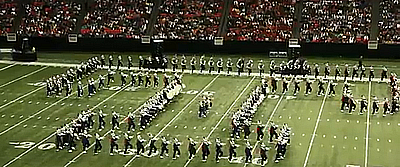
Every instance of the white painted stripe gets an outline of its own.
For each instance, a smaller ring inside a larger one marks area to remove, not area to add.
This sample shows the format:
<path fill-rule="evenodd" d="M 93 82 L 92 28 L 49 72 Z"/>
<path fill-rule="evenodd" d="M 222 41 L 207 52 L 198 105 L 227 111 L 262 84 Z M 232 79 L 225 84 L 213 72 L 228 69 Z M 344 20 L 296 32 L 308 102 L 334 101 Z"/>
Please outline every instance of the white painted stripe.
<path fill-rule="evenodd" d="M 304 167 L 306 167 L 308 162 L 309 157 L 313 143 L 316 135 L 316 131 L 318 127 L 322 113 L 324 105 L 325 104 L 328 93 L 326 93 L 325 91 L 325 95 L 322 103 L 321 106 L 318 117 L 317 118 L 313 133 L 312 137 L 310 141 L 310 142 L 306 156 L 303 166 Z M 327 92 L 329 91 L 329 86 L 330 82 L 328 82 L 327 87 Z"/>
<path fill-rule="evenodd" d="M 255 78 L 254 76 L 242 91 L 237 97 L 231 105 L 227 110 L 223 116 L 222 116 L 218 122 L 213 128 L 207 136 L 206 139 L 210 139 L 209 138 L 215 130 L 224 119 L 232 108 L 233 108 L 236 103 L 248 88 L 254 80 Z M 187 167 L 191 161 L 193 159 L 188 159 L 184 166 L 185 167 Z M 202 146 L 202 144 L 201 143 L 196 151 L 196 155 L 199 152 Z"/>
<path fill-rule="evenodd" d="M 27 150 L 16 157 L 4 165 L 2 166 L 5 167 L 6 167 L 10 165 L 19 159 L 23 156 L 25 155 L 40 145 L 48 140 L 56 134 L 56 132 L 54 132 L 47 137 L 41 141 L 37 143 L 33 146 L 31 147 Z M 92 108 L 89 110 L 93 110 L 104 103 L 105 102 L 112 98 L 117 94 L 121 92 L 131 84 L 129 84 L 114 93 L 102 101 Z M 61 98 L 58 102 L 61 100 L 62 100 Z M 66 98 L 65 96 L 63 99 Z M 54 102 L 52 105 L 55 104 Z"/>
<path fill-rule="evenodd" d="M 6 60 L 0 60 L 0 63 L 5 64 L 29 65 L 39 66 L 54 67 L 68 67 L 73 68 L 80 65 L 81 64 L 64 63 L 60 63 L 40 62 L 17 62 Z M 126 67 L 120 67 L 120 70 L 129 71 L 138 71 L 139 69 L 138 67 L 133 67 L 129 69 Z M 221 73 L 219 74 L 215 71 L 210 74 L 212 75 L 228 75 L 226 71 L 219 72 Z M 205 74 L 209 75 L 209 73 L 207 72 L 200 73 L 200 70 L 194 70 L 194 74 Z M 377 78 L 372 79 L 373 82 L 380 82 L 380 77 L 375 77 Z M 259 72 L 255 72 L 250 74 L 250 76 L 259 76 Z M 233 76 L 237 76 L 237 72 L 233 71 L 229 75 Z M 335 76 L 327 76 L 329 77 L 323 79 L 333 80 Z M 239 76 L 245 77 L 248 77 L 247 73 L 245 73 Z M 338 80 L 343 81 L 345 77 L 338 77 Z M 191 70 L 186 70 L 182 73 L 191 73 Z M 171 70 L 173 69 L 167 69 L 164 71 L 169 72 L 175 72 Z M 310 75 L 311 76 L 306 76 L 310 79 L 314 79 L 314 76 Z M 112 66 L 111 69 L 115 69 L 118 67 L 116 66 Z M 105 68 L 98 67 L 98 69 L 109 69 L 107 68 L 109 67 Z M 264 74 L 265 76 L 269 76 L 271 74 L 265 73 Z M 275 78 L 280 78 L 280 75 L 276 75 Z M 141 69 L 143 71 L 149 71 L 146 69 Z M 360 82 L 360 80 L 356 80 L 353 82 Z M 374 68 L 379 70 L 379 67 Z M 163 71 L 160 68 L 159 72 Z M 177 70 L 175 71 L 179 71 L 181 70 Z M 283 76 L 286 77 L 288 76 Z"/>
<path fill-rule="evenodd" d="M 13 80 L 6 83 L 2 85 L 0 85 L 0 88 L 4 87 L 20 80 L 32 75 L 45 69 L 49 67 L 43 67 L 39 69 L 29 73 Z"/>
<path fill-rule="evenodd" d="M 370 120 L 370 113 L 371 97 L 371 82 L 369 82 L 368 95 L 368 101 L 367 114 L 366 123 L 367 121 L 366 129 L 365 146 L 365 159 L 364 163 L 365 165 L 363 166 L 367 167 L 368 165 L 368 155 L 369 151 L 368 153 L 369 141 L 369 136 Z"/>
<path fill-rule="evenodd" d="M 155 138 L 159 136 L 168 126 L 174 122 L 176 118 L 178 118 L 180 114 L 194 102 L 197 98 L 199 96 L 216 80 L 220 75 L 218 75 L 203 88 L 189 103 L 180 111 L 167 123 L 167 125 L 162 128 L 155 136 Z M 129 166 L 136 158 L 136 156 L 135 156 L 129 160 L 124 166 L 125 167 Z M 148 144 L 144 147 L 148 147 L 149 146 L 149 142 Z"/>
<path fill-rule="evenodd" d="M 41 110 L 32 115 L 28 116 L 27 118 L 5 130 L 1 132 L 0 131 L 0 136 L 6 133 L 16 127 L 32 118 L 33 118 L 39 114 L 45 111 L 53 106 L 57 105 L 57 104 L 73 95 L 77 93 L 77 91 L 76 91 L 72 93 L 68 96 L 64 97 L 61 99 Z M 82 88 L 84 89 L 89 85 L 86 85 Z M 42 118 L 39 115 L 38 119 Z M 94 81 L 97 82 L 98 82 L 98 80 Z M 44 103 L 46 104 L 49 102 Z"/>
<path fill-rule="evenodd" d="M 282 100 L 283 100 L 284 94 L 282 94 L 280 98 L 274 108 L 268 120 L 267 119 L 267 123 L 264 125 L 265 127 L 263 131 L 265 132 L 268 128 L 267 128 L 269 123 L 273 120 L 272 119 L 274 116 Z M 260 142 L 261 141 L 257 141 L 254 146 L 252 150 L 252 154 L 253 154 L 255 150 Z M 248 165 L 245 163 L 244 167 L 245 167 Z M 289 84 L 290 84 L 292 80 L 291 80 Z M 289 118 L 290 119 L 291 119 L 290 115 Z"/>
<path fill-rule="evenodd" d="M 74 162 L 76 162 L 77 159 L 84 154 L 83 151 L 79 154 L 66 164 L 65 163 L 64 167 L 68 166 Z M 144 102 L 141 106 L 136 109 L 133 113 L 135 113 L 140 110 L 143 106 L 145 106 L 146 103 Z M 119 126 L 120 125 L 129 117 L 125 117 L 122 121 L 119 122 Z M 110 133 L 112 131 L 110 130 L 106 132 L 102 137 L 104 137 Z M 92 143 L 88 148 L 87 150 L 91 149 L 95 144 L 96 143 Z"/>
<path fill-rule="evenodd" d="M 19 100 L 32 94 L 38 91 L 39 91 L 39 90 L 44 88 L 44 86 L 43 86 L 41 87 L 40 87 L 32 91 L 17 98 L 1 106 L 0 105 L 0 109 L 1 109 Z"/>
<path fill-rule="evenodd" d="M 2 71 L 12 67 L 16 65 L 17 64 L 11 64 L 7 66 L 0 69 L 0 71 Z"/>

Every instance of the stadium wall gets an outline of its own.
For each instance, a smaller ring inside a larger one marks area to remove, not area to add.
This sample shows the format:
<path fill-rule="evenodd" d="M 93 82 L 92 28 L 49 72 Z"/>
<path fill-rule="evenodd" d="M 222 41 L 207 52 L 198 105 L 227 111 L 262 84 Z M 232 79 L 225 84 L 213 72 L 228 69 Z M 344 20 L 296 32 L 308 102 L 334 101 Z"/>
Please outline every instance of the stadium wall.
<path fill-rule="evenodd" d="M 38 52 L 43 51 L 68 51 L 91 52 L 150 52 L 152 48 L 150 44 L 141 44 L 140 40 L 129 39 L 125 38 L 79 38 L 78 43 L 68 43 L 67 38 L 45 37 L 34 37 L 30 39 L 30 43 L 35 47 Z M 287 51 L 287 43 L 281 42 L 262 42 L 240 41 L 224 41 L 224 46 L 215 46 L 212 41 L 194 41 L 172 40 L 164 40 L 164 52 L 171 53 L 193 53 L 200 54 L 204 53 L 225 54 L 264 54 L 267 56 L 270 51 Z M 390 45 L 380 44 L 378 50 L 368 50 L 366 44 L 343 44 L 321 43 L 302 43 L 301 54 L 304 56 L 316 56 L 320 57 L 327 56 L 358 57 L 361 55 L 371 58 L 400 58 L 400 45 Z M 5 37 L 0 37 L 0 48 L 11 48 L 15 43 L 7 42 Z"/>

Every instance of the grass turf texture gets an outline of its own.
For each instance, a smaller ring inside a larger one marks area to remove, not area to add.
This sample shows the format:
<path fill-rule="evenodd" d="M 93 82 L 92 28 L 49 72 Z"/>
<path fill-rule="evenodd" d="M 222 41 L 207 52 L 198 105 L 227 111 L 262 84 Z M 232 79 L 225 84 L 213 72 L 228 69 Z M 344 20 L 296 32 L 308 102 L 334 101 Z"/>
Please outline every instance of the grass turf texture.
<path fill-rule="evenodd" d="M 32 92 L 40 87 L 28 85 L 30 83 L 40 82 L 52 75 L 64 72 L 67 68 L 48 67 L 34 74 L 29 74 L 44 67 L 16 65 L 0 71 L 0 134 L 2 155 L 0 157 L 0 164 L 5 164 L 27 150 L 27 148 L 16 148 L 8 142 L 29 142 L 38 143 L 51 134 L 55 132 L 55 128 L 67 123 L 76 116 L 79 111 L 103 103 L 98 107 L 108 114 L 106 118 L 107 125 L 105 130 L 99 133 L 102 135 L 108 132 L 111 111 L 115 110 L 123 115 L 138 108 L 160 88 L 140 88 L 135 91 L 123 91 L 101 90 L 94 96 L 90 98 L 86 97 L 79 99 L 74 95 L 67 99 L 60 97 L 45 98 L 45 88 Z M 361 116 L 357 114 L 359 108 L 351 115 L 339 113 L 342 82 L 336 87 L 337 97 L 316 97 L 317 85 L 313 83 L 313 95 L 304 96 L 304 83 L 301 84 L 301 90 L 296 99 L 286 98 L 293 95 L 293 83 L 288 91 L 280 101 L 281 94 L 277 93 L 277 98 L 266 98 L 256 113 L 254 120 L 261 120 L 265 124 L 269 118 L 277 124 L 282 125 L 285 121 L 292 129 L 291 144 L 288 148 L 285 160 L 277 164 L 273 162 L 275 150 L 271 149 L 268 156 L 269 162 L 267 166 L 303 166 L 307 153 L 309 153 L 307 166 L 343 166 L 350 164 L 364 166 L 366 145 L 365 141 L 367 124 L 366 114 Z M 143 137 L 148 141 L 147 133 L 166 135 L 170 138 L 177 137 L 183 142 L 181 147 L 182 155 L 176 160 L 171 159 L 172 149 L 170 144 L 170 156 L 160 160 L 158 156 L 150 158 L 140 157 L 131 161 L 130 166 L 184 166 L 187 161 L 187 136 L 191 137 L 200 142 L 202 137 L 210 135 L 211 147 L 211 153 L 206 163 L 201 162 L 201 150 L 188 166 L 244 166 L 244 164 L 230 164 L 224 158 L 219 164 L 215 163 L 214 141 L 218 136 L 224 143 L 228 143 L 230 132 L 230 120 L 231 116 L 254 88 L 260 84 L 260 78 L 219 76 L 215 79 L 216 75 L 193 75 L 185 74 L 182 81 L 187 87 L 182 91 L 187 92 L 191 90 L 207 92 L 214 92 L 214 105 L 208 117 L 201 119 L 197 118 L 198 104 L 201 96 L 194 94 L 183 93 L 176 97 L 170 105 L 151 124 L 148 128 L 141 132 Z M 77 152 L 69 153 L 64 150 L 57 152 L 53 149 L 48 150 L 32 149 L 9 166 L 63 166 L 79 155 L 80 155 L 70 166 L 123 166 L 134 157 L 118 155 L 108 156 L 109 146 L 107 139 L 103 143 L 103 150 L 99 155 L 93 156 L 92 149 L 80 156 L 82 143 L 78 142 Z M 396 166 L 396 156 L 399 152 L 396 132 L 400 124 L 396 115 L 384 117 L 380 116 L 370 116 L 370 124 L 368 152 L 368 166 Z M 360 99 L 361 95 L 378 97 L 381 102 L 384 97 L 389 97 L 389 91 L 386 83 L 371 83 L 371 91 L 369 95 L 369 82 L 356 82 L 352 88 L 355 98 Z M 88 57 L 97 54 L 73 53 L 44 53 L 39 55 L 39 61 L 78 63 Z M 389 65 L 389 72 L 399 70 L 395 61 L 375 60 L 365 59 L 364 64 L 378 66 Z M 322 63 L 327 62 L 341 64 L 357 64 L 357 59 L 337 60 L 333 59 L 309 58 L 309 63 Z M 245 145 L 244 140 L 237 140 L 240 146 L 237 150 L 238 157 L 243 157 Z M 255 55 L 254 60 L 264 59 L 267 69 L 269 59 Z M 124 122 L 117 134 L 122 134 L 127 129 Z M 254 145 L 256 136 L 254 132 L 250 136 L 251 145 Z M 106 70 L 99 70 L 92 76 L 96 79 L 98 74 L 105 74 Z M 116 82 L 111 86 L 120 86 L 119 76 L 115 76 Z M 228 155 L 228 147 L 224 146 L 224 157 Z M 274 146 L 267 143 L 267 132 L 263 141 L 270 147 Z M 53 137 L 43 143 L 50 143 L 56 141 Z M 252 157 L 259 158 L 258 148 Z M 122 139 L 119 139 L 119 147 L 123 148 Z M 277 92 L 281 92 L 281 83 L 279 82 Z M 218 55 L 214 58 L 223 57 L 226 61 L 226 55 Z M 10 65 L 0 64 L 0 69 Z M 376 70 L 375 75 L 379 76 L 380 70 Z M 31 92 L 27 97 L 19 97 Z M 135 148 L 135 137 L 132 142 Z M 257 166 L 252 163 L 246 166 Z M 107 100 L 112 94 L 116 95 Z M 309 149 L 312 138 L 312 147 Z M 158 141 L 157 147 L 161 146 Z"/>

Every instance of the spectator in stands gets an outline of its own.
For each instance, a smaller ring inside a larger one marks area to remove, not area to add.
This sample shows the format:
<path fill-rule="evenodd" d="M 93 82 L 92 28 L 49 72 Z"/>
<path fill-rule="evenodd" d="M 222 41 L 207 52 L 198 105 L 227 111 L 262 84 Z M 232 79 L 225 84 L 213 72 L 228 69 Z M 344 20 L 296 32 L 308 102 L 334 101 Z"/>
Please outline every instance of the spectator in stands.
<path fill-rule="evenodd" d="M 380 30 L 378 39 L 380 42 L 387 43 L 395 43 L 399 44 L 400 42 L 400 23 L 396 18 L 396 17 L 400 17 L 400 5 L 399 0 L 381 0 L 380 3 L 380 18 L 383 19 L 379 21 L 378 25 Z"/>
<path fill-rule="evenodd" d="M 128 38 L 138 38 L 145 33 L 154 4 L 151 0 L 115 0 L 117 1 L 109 0 L 96 0 L 95 3 L 94 10 L 87 13 L 84 18 L 84 22 L 82 26 L 81 33 L 86 34 L 93 36 L 108 35 L 119 35 L 123 34 Z"/>
<path fill-rule="evenodd" d="M 359 0 L 315 0 L 313 1 L 304 1 L 304 5 L 302 13 L 304 21 L 301 30 L 301 39 L 310 42 L 325 42 L 348 43 L 368 43 L 371 24 L 371 5 L 369 1 Z"/>
<path fill-rule="evenodd" d="M 8 32 L 11 32 L 11 29 L 14 25 L 14 21 L 17 15 L 17 9 L 18 11 L 17 4 L 15 1 L 16 0 L 0 0 L 0 35 L 4 34 Z"/>
<path fill-rule="evenodd" d="M 54 36 L 65 35 L 73 31 L 77 24 L 77 18 L 80 14 L 81 9 L 82 5 L 74 2 L 68 2 L 57 0 L 34 0 L 34 2 L 30 4 L 26 4 L 25 7 L 26 16 L 22 18 L 20 29 L 18 33 L 23 34 L 43 36 Z"/>
<path fill-rule="evenodd" d="M 267 41 L 285 41 L 292 37 L 292 33 L 294 10 L 294 5 L 296 1 L 290 0 L 234 0 L 232 8 L 228 17 L 228 27 L 227 38 L 232 40 L 236 40 Z"/>
<path fill-rule="evenodd" d="M 157 19 L 155 26 L 155 38 L 172 39 L 201 40 L 213 40 L 217 34 L 221 16 L 223 0 L 163 0 L 160 9 L 160 13 Z"/>

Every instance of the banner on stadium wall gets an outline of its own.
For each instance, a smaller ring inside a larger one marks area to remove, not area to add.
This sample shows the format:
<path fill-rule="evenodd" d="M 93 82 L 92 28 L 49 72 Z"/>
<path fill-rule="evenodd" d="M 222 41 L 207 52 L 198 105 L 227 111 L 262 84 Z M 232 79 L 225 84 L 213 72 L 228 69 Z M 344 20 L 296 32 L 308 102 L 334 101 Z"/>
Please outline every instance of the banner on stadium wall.
<path fill-rule="evenodd" d="M 16 42 L 17 41 L 17 37 L 16 33 L 7 33 L 7 42 Z"/>
<path fill-rule="evenodd" d="M 223 39 L 225 38 L 221 37 L 215 37 L 214 40 L 214 45 L 221 46 L 223 45 Z"/>
<path fill-rule="evenodd" d="M 368 49 L 370 50 L 374 50 L 378 49 L 378 41 L 368 41 Z"/>
<path fill-rule="evenodd" d="M 269 53 L 269 57 L 272 58 L 287 58 L 288 57 L 288 53 L 286 52 L 274 51 L 270 51 Z"/>
<path fill-rule="evenodd" d="M 78 35 L 76 34 L 68 34 L 68 42 L 71 43 L 77 43 L 78 41 Z"/>
<path fill-rule="evenodd" d="M 142 36 L 141 39 L 141 43 L 144 44 L 150 44 L 151 40 L 150 36 Z"/>

